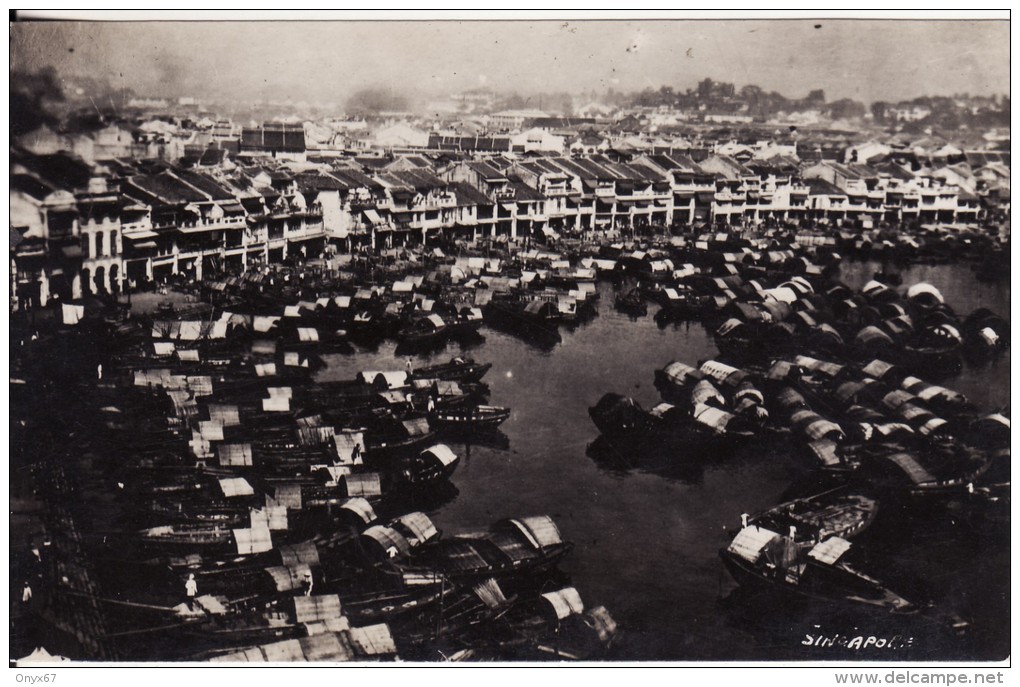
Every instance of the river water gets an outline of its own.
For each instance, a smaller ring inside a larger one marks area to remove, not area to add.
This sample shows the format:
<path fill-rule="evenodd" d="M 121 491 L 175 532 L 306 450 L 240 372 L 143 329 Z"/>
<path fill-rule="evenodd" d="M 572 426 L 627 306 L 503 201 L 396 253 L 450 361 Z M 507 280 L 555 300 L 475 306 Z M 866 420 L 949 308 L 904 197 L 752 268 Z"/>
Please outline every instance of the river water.
<path fill-rule="evenodd" d="M 718 551 L 729 542 L 723 529 L 738 526 L 740 512 L 752 513 L 780 502 L 792 483 L 808 478 L 806 467 L 780 447 L 750 446 L 726 457 L 694 455 L 645 456 L 616 454 L 607 460 L 591 446 L 598 434 L 586 411 L 610 390 L 633 397 L 648 409 L 660 400 L 653 384 L 653 372 L 674 359 L 694 363 L 716 356 L 711 335 L 698 323 L 658 328 L 650 314 L 637 320 L 613 310 L 613 285 L 600 281 L 599 317 L 573 330 L 561 328 L 562 342 L 547 350 L 487 327 L 481 329 L 486 341 L 462 352 L 494 366 L 485 379 L 491 389 L 491 404 L 512 407 L 512 416 L 502 427 L 510 448 L 451 445 L 463 458 L 453 480 L 459 495 L 430 514 L 446 535 L 484 528 L 501 517 L 549 514 L 576 548 L 561 566 L 589 607 L 605 604 L 624 632 L 614 658 L 624 660 L 822 660 L 826 659 L 955 660 L 1002 658 L 1009 652 L 1009 534 L 977 537 L 953 529 L 936 539 L 911 538 L 891 546 L 899 564 L 927 571 L 941 599 L 973 621 L 975 630 L 967 641 L 948 639 L 898 620 L 860 620 L 841 615 L 839 609 L 785 606 L 767 595 L 748 597 L 723 573 Z M 1009 319 L 1009 283 L 980 284 L 966 265 L 915 266 L 901 271 L 904 286 L 923 280 L 935 284 L 961 317 L 983 305 Z M 943 384 L 959 390 L 983 408 L 996 409 L 1009 405 L 1009 351 L 981 369 L 969 367 Z M 389 341 L 374 351 L 329 357 L 319 379 L 347 379 L 364 369 L 402 369 L 404 364 Z M 854 634 L 910 637 L 908 646 L 893 653 L 805 647 L 806 635 Z M 872 262 L 844 265 L 842 279 L 852 287 L 861 287 L 880 266 Z M 462 350 L 452 343 L 446 350 L 415 358 L 415 365 L 445 361 Z"/>

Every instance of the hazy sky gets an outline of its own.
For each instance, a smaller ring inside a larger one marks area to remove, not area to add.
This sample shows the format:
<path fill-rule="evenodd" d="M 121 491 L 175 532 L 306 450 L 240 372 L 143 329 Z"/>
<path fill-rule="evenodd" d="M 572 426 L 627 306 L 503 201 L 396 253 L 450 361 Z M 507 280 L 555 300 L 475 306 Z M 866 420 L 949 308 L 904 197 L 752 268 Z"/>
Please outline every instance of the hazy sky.
<path fill-rule="evenodd" d="M 986 94 L 1009 93 L 1009 24 L 1005 21 L 892 21 L 823 19 L 756 21 L 478 21 L 260 22 L 16 23 L 11 26 L 11 67 L 55 66 L 62 75 L 92 74 L 147 95 L 265 98 L 285 96 L 312 101 L 340 100 L 356 88 L 373 85 L 441 94 L 483 85 L 499 91 L 627 90 L 668 85 L 685 90 L 706 77 L 742 85 L 755 84 L 791 97 L 802 97 L 812 88 L 823 88 L 829 101 L 846 96 L 867 102 L 963 92 Z"/>

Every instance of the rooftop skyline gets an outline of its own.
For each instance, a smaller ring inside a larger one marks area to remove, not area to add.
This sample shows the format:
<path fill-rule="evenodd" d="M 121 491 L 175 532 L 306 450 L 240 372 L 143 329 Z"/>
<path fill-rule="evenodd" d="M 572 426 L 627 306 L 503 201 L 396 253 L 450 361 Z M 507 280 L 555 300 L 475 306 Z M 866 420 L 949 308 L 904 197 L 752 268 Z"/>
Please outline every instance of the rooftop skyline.
<path fill-rule="evenodd" d="M 867 102 L 966 92 L 977 96 L 1009 93 L 1009 21 L 873 20 L 802 20 L 474 21 L 106 22 L 17 22 L 11 26 L 11 68 L 32 71 L 53 65 L 61 77 L 93 76 L 144 95 L 260 100 L 284 97 L 309 101 L 342 100 L 361 87 L 381 87 L 430 98 L 482 86 L 498 92 L 627 91 L 664 86 L 686 90 L 706 78 L 778 91 L 789 97 L 804 97 L 811 89 L 823 89 L 829 101 L 848 97 Z"/>

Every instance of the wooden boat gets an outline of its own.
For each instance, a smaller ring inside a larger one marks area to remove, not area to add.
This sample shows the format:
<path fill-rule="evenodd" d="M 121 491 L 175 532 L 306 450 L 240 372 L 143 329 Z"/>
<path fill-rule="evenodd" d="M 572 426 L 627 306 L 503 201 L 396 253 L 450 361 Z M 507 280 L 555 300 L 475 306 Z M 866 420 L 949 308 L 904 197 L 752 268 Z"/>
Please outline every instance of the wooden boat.
<path fill-rule="evenodd" d="M 641 291 L 637 288 L 633 288 L 627 291 L 617 294 L 614 304 L 617 310 L 635 317 L 640 317 L 647 314 L 647 306 L 642 296 Z"/>
<path fill-rule="evenodd" d="M 416 319 L 401 329 L 397 334 L 397 338 L 403 345 L 427 345 L 444 342 L 450 337 L 449 325 L 437 314 L 430 315 Z"/>
<path fill-rule="evenodd" d="M 690 397 L 685 404 L 689 411 L 668 403 L 660 403 L 647 412 L 632 399 L 615 394 L 606 394 L 595 406 L 589 409 L 589 415 L 606 438 L 634 441 L 659 441 L 707 443 L 721 447 L 742 443 L 754 437 L 761 429 L 758 422 Z"/>
<path fill-rule="evenodd" d="M 1004 350 L 1009 346 L 1010 338 L 1010 325 L 1005 319 L 986 308 L 979 308 L 970 314 L 963 324 L 964 340 L 967 351 L 979 357 L 987 357 Z"/>
<path fill-rule="evenodd" d="M 461 432 L 466 432 L 493 430 L 510 417 L 511 410 L 507 408 L 485 405 L 476 405 L 478 406 L 443 409 L 438 409 L 429 415 L 430 426 L 434 425 L 441 430 L 453 430 Z"/>
<path fill-rule="evenodd" d="M 494 640 L 504 653 L 509 650 L 515 658 L 538 660 L 549 659 L 588 660 L 605 655 L 619 637 L 619 627 L 604 606 L 587 609 L 575 587 L 566 587 L 543 592 L 534 597 L 519 601 L 497 619 L 503 631 L 483 622 L 486 631 L 480 641 L 470 644 L 476 648 L 483 648 Z"/>
<path fill-rule="evenodd" d="M 925 453 L 897 450 L 895 444 L 886 449 L 881 447 L 863 456 L 859 472 L 874 484 L 895 493 L 904 493 L 913 498 L 942 498 L 955 495 L 961 495 L 989 469 L 991 462 L 987 453 L 960 445 L 949 439 L 938 441 Z"/>
<path fill-rule="evenodd" d="M 377 457 L 394 455 L 421 445 L 435 438 L 437 431 L 431 427 L 427 418 L 423 417 L 418 417 L 395 421 L 383 422 L 367 431 L 365 449 L 368 454 Z"/>
<path fill-rule="evenodd" d="M 407 461 L 399 473 L 402 482 L 411 487 L 419 487 L 450 479 L 459 462 L 459 458 L 446 444 L 438 444 L 426 449 L 413 458 Z"/>
<path fill-rule="evenodd" d="M 879 503 L 876 499 L 840 487 L 822 493 L 785 502 L 753 516 L 742 518 L 747 521 L 742 526 L 754 525 L 778 532 L 788 531 L 790 527 L 795 527 L 801 538 L 821 541 L 830 536 L 835 536 L 849 540 L 863 533 L 874 521 L 878 513 Z"/>
<path fill-rule="evenodd" d="M 613 393 L 607 393 L 593 407 L 589 408 L 589 415 L 593 422 L 602 434 L 612 437 L 624 437 L 650 431 L 658 424 L 657 419 L 631 398 Z"/>
<path fill-rule="evenodd" d="M 340 662 L 394 660 L 398 658 L 396 646 L 389 627 L 385 623 L 361 627 L 351 627 L 345 618 L 341 621 L 332 619 L 303 622 L 305 636 L 280 640 L 260 645 L 238 647 L 233 651 L 221 653 L 206 651 L 191 659 L 220 663 L 306 662 L 316 661 Z M 317 612 L 307 617 L 317 617 Z"/>
<path fill-rule="evenodd" d="M 504 520 L 495 524 L 489 532 L 472 535 L 462 535 L 441 540 L 414 556 L 394 555 L 394 566 L 403 571 L 437 572 L 451 579 L 478 577 L 497 577 L 546 570 L 554 566 L 573 549 L 572 543 L 563 541 L 557 526 L 548 515 Z"/>
<path fill-rule="evenodd" d="M 902 357 L 905 364 L 915 370 L 929 374 L 941 372 L 952 372 L 960 369 L 962 365 L 961 354 L 963 339 L 957 327 L 947 324 L 942 324 L 925 330 L 904 345 Z"/>
<path fill-rule="evenodd" d="M 865 606 L 890 613 L 917 613 L 921 607 L 884 586 L 883 582 L 861 571 L 853 560 L 851 543 L 842 537 L 830 536 L 820 542 L 793 529 L 782 534 L 768 528 L 750 524 L 738 532 L 729 545 L 719 553 L 727 569 L 738 584 L 805 597 Z"/>
<path fill-rule="evenodd" d="M 416 368 L 411 371 L 411 379 L 421 379 L 466 382 L 479 382 L 492 367 L 491 363 L 477 363 L 471 358 L 464 358 L 456 357 L 446 363 Z"/>

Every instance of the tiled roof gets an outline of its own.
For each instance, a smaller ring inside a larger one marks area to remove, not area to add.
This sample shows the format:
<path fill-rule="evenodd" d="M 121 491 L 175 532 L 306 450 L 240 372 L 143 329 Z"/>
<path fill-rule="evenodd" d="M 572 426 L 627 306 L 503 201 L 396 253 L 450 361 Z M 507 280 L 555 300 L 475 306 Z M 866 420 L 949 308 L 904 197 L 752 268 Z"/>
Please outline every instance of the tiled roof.
<path fill-rule="evenodd" d="M 469 184 L 461 182 L 450 185 L 456 196 L 458 205 L 493 205 L 493 201 Z"/>
<path fill-rule="evenodd" d="M 535 189 L 532 188 L 516 177 L 510 176 L 510 182 L 515 191 L 515 199 L 520 202 L 537 201 L 546 200 L 545 196 Z"/>
<path fill-rule="evenodd" d="M 176 204 L 207 201 L 208 197 L 181 181 L 168 172 L 162 172 L 157 174 L 145 175 L 136 175 L 125 181 L 127 185 L 135 188 L 143 194 L 143 199 L 153 199 L 159 202 L 170 204 Z"/>
<path fill-rule="evenodd" d="M 70 191 L 86 187 L 93 174 L 91 168 L 86 163 L 79 159 L 63 153 L 40 155 L 19 152 L 11 154 L 11 164 L 20 164 L 55 187 Z"/>
<path fill-rule="evenodd" d="M 810 178 L 804 180 L 804 184 L 808 186 L 810 190 L 810 195 L 831 195 L 846 196 L 846 193 L 842 190 L 824 179 Z"/>
<path fill-rule="evenodd" d="M 179 170 L 175 174 L 185 182 L 211 197 L 215 201 L 230 200 L 234 199 L 234 194 L 206 175 L 191 171 Z"/>

